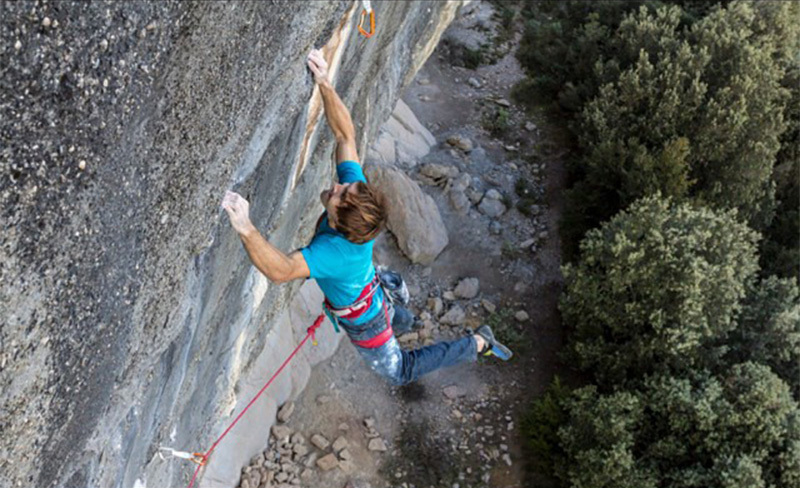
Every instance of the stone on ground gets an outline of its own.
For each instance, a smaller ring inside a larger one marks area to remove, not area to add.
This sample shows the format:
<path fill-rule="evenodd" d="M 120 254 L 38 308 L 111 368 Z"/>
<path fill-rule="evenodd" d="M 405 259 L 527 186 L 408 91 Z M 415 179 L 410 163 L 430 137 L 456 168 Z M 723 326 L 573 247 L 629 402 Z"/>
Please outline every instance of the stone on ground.
<path fill-rule="evenodd" d="M 288 421 L 293 413 L 295 408 L 294 402 L 290 401 L 282 406 L 278 412 L 277 416 L 278 420 L 284 423 Z"/>
<path fill-rule="evenodd" d="M 443 393 L 445 397 L 452 400 L 466 395 L 466 390 L 458 385 L 451 385 L 443 388 Z"/>
<path fill-rule="evenodd" d="M 515 319 L 520 322 L 528 321 L 529 317 L 528 313 L 523 310 L 521 310 L 515 313 Z"/>
<path fill-rule="evenodd" d="M 455 135 L 448 138 L 447 141 L 448 144 L 457 148 L 467 153 L 471 152 L 474 147 L 472 140 L 462 135 Z"/>
<path fill-rule="evenodd" d="M 479 282 L 478 278 L 471 277 L 462 279 L 457 285 L 454 292 L 457 297 L 468 299 L 474 298 L 478 294 L 479 290 Z"/>
<path fill-rule="evenodd" d="M 342 450 L 347 447 L 349 443 L 346 438 L 342 437 L 344 436 L 340 436 L 333 442 L 332 447 L 333 451 L 338 452 Z"/>
<path fill-rule="evenodd" d="M 388 449 L 383 439 L 379 438 L 374 438 L 369 441 L 368 448 L 369 451 L 384 452 Z"/>
<path fill-rule="evenodd" d="M 315 446 L 321 450 L 325 450 L 330 446 L 330 442 L 323 436 L 319 434 L 314 434 L 311 438 L 311 443 Z"/>
<path fill-rule="evenodd" d="M 464 324 L 466 319 L 466 314 L 462 307 L 454 305 L 451 309 L 440 318 L 440 322 L 446 325 L 456 326 Z"/>
<path fill-rule="evenodd" d="M 500 199 L 499 194 L 496 190 L 489 190 L 485 195 L 478 206 L 478 210 L 485 215 L 489 217 L 498 217 L 504 214 L 507 209 Z M 497 198 L 494 197 L 496 193 Z"/>
<path fill-rule="evenodd" d="M 281 425 L 274 425 L 271 430 L 273 435 L 277 441 L 281 441 L 290 437 L 293 431 L 290 427 Z"/>
<path fill-rule="evenodd" d="M 328 471 L 337 467 L 339 463 L 338 459 L 334 453 L 330 453 L 316 461 L 316 465 L 323 471 Z"/>
<path fill-rule="evenodd" d="M 383 191 L 389 203 L 387 228 L 394 234 L 403 253 L 414 263 L 431 264 L 447 245 L 449 241 L 446 228 L 435 202 L 430 196 L 424 194 L 418 184 L 397 169 L 382 165 L 371 164 L 365 169 L 370 182 Z"/>

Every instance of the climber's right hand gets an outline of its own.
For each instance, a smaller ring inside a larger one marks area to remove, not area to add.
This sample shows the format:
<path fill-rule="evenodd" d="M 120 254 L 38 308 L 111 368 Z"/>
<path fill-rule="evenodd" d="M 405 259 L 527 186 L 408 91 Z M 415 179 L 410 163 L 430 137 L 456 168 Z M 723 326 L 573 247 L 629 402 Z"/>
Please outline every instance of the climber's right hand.
<path fill-rule="evenodd" d="M 239 194 L 231 191 L 227 191 L 223 199 L 221 206 L 225 209 L 229 216 L 231 224 L 236 232 L 242 235 L 252 232 L 256 230 L 249 218 L 249 202 Z"/>
<path fill-rule="evenodd" d="M 328 81 L 328 65 L 324 58 L 321 50 L 314 49 L 308 54 L 307 63 L 309 68 L 314 75 L 315 81 L 318 85 Z"/>

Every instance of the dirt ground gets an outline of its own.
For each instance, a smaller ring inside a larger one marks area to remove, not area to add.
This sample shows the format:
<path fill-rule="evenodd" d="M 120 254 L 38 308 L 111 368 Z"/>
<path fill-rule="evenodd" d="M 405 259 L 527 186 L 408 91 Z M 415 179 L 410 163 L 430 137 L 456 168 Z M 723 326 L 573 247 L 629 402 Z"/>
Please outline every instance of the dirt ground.
<path fill-rule="evenodd" d="M 402 273 L 412 290 L 412 311 L 426 312 L 428 296 L 440 297 L 464 277 L 479 277 L 481 290 L 475 299 L 457 301 L 468 311 L 465 327 L 437 327 L 433 339 L 446 339 L 462 335 L 465 328 L 489 321 L 501 337 L 510 342 L 517 356 L 507 364 L 492 358 L 435 372 L 408 386 L 396 389 L 366 367 L 348 341 L 343 341 L 335 357 L 316 368 L 287 425 L 309 437 L 320 433 L 332 442 L 341 435 L 353 460 L 346 469 L 314 470 L 303 482 L 303 486 L 327 487 L 522 487 L 527 483 L 520 434 L 521 415 L 532 397 L 542 392 L 554 375 L 562 369 L 556 356 L 564 338 L 556 305 L 562 283 L 560 245 L 556 226 L 562 210 L 566 173 L 561 156 L 541 149 L 553 145 L 558 132 L 542 117 L 532 116 L 512 102 L 504 108 L 504 100 L 511 100 L 511 87 L 524 76 L 511 49 L 495 63 L 472 70 L 455 66 L 451 48 L 442 43 L 403 95 L 403 99 L 437 139 L 437 144 L 423 161 L 454 165 L 487 183 L 486 188 L 498 188 L 512 206 L 502 217 L 488 218 L 473 207 L 465 216 L 454 211 L 441 187 L 422 186 L 436 200 L 449 233 L 450 244 L 430 267 L 411 264 L 399 250 L 391 235 L 383 236 L 376 247 L 376 260 Z M 521 214 L 513 205 L 519 199 L 514 188 L 519 177 L 540 186 L 541 213 L 534 218 Z M 489 134 L 485 120 L 500 107 L 506 111 L 511 125 L 501 133 Z M 454 133 L 470 138 L 476 148 L 469 156 L 454 150 L 444 141 Z M 375 419 L 375 429 L 387 446 L 386 452 L 369 451 L 367 419 Z M 498 308 L 492 315 L 480 301 L 488 300 Z M 533 250 L 519 245 L 533 237 L 536 241 Z M 519 321 L 513 316 L 522 310 L 531 318 Z"/>

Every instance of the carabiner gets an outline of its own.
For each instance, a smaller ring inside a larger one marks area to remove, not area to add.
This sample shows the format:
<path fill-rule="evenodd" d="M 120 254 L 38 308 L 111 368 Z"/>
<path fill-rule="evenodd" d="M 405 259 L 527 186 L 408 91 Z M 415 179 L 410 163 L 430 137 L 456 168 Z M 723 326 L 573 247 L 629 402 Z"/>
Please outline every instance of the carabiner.
<path fill-rule="evenodd" d="M 203 466 L 206 464 L 207 459 L 204 453 L 192 453 L 192 457 L 190 458 L 190 462 L 191 461 L 198 465 Z"/>
<path fill-rule="evenodd" d="M 370 38 L 375 32 L 375 15 L 374 11 L 371 7 L 369 0 L 363 0 L 362 3 L 364 8 L 362 10 L 358 27 L 360 33 L 367 38 Z M 370 22 L 370 31 L 368 32 L 364 30 L 363 25 L 367 14 L 369 14 Z"/>

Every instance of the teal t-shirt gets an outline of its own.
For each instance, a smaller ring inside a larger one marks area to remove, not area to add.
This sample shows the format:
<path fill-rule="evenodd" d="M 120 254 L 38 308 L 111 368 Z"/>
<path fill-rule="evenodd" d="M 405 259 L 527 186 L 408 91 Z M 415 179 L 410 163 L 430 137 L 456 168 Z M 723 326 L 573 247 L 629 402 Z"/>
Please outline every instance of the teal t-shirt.
<path fill-rule="evenodd" d="M 301 250 L 310 271 L 310 277 L 316 280 L 320 288 L 333 306 L 338 308 L 353 305 L 365 287 L 375 278 L 375 268 L 372 260 L 374 240 L 361 244 L 356 244 L 349 241 L 339 232 L 330 227 L 326 211 L 310 244 Z M 337 174 L 340 183 L 366 182 L 366 178 L 360 165 L 352 160 L 337 164 Z M 375 293 L 372 304 L 362 315 L 351 322 L 339 319 L 347 324 L 360 325 L 375 317 L 380 312 L 383 305 L 383 291 L 379 288 Z"/>

